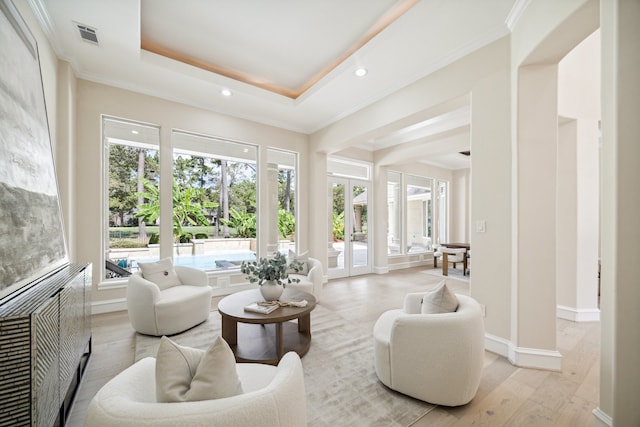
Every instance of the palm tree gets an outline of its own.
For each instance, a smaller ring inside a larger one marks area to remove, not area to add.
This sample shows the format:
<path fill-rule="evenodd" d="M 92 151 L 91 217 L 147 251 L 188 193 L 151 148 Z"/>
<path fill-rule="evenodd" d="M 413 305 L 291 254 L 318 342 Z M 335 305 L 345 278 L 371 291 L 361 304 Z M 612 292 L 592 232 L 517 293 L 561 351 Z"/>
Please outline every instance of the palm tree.
<path fill-rule="evenodd" d="M 216 203 L 210 202 L 201 202 L 201 193 L 204 189 L 188 187 L 183 189 L 178 186 L 174 179 L 173 186 L 173 232 L 175 241 L 179 242 L 180 238 L 183 234 L 183 226 L 187 224 L 194 225 L 210 225 L 206 216 L 209 210 L 217 207 Z M 154 186 L 150 181 L 143 179 L 145 191 L 138 195 L 145 199 L 146 203 L 139 204 L 136 216 L 146 223 L 155 223 L 159 218 L 160 209 L 159 194 L 159 189 Z"/>

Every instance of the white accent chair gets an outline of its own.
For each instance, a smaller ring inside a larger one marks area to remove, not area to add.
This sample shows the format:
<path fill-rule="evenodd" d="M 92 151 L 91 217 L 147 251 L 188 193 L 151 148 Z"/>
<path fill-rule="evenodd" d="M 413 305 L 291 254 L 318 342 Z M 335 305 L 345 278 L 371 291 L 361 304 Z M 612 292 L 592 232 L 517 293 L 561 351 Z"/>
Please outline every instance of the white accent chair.
<path fill-rule="evenodd" d="M 384 312 L 375 323 L 373 332 L 374 338 L 374 353 L 376 373 L 381 382 L 393 390 L 430 403 L 447 406 L 457 406 L 467 404 L 475 395 L 479 386 L 484 363 L 484 326 L 482 310 L 479 303 L 470 297 L 456 294 L 459 304 L 456 312 L 435 314 L 421 314 L 421 301 L 426 292 L 406 294 L 403 309 L 397 309 Z"/>
<path fill-rule="evenodd" d="M 448 273 L 448 264 L 452 264 L 455 269 L 457 263 L 463 263 L 463 275 L 466 275 L 467 264 L 466 253 L 466 248 L 456 248 L 440 247 L 439 250 L 442 255 L 442 274 L 446 276 Z M 446 255 L 446 262 L 445 262 L 445 253 Z"/>
<path fill-rule="evenodd" d="M 434 251 L 433 255 L 434 259 L 434 268 L 438 268 L 438 264 L 437 266 L 438 261 L 442 256 L 441 246 L 438 244 L 434 244 L 433 247 L 433 251 Z"/>
<path fill-rule="evenodd" d="M 263 364 L 245 363 L 236 364 L 237 373 L 242 384 L 243 394 L 230 397 L 212 400 L 172 403 L 157 403 L 156 398 L 155 371 L 155 358 L 151 357 L 144 358 L 117 375 L 99 390 L 90 403 L 84 425 L 88 427 L 121 427 L 234 426 L 293 427 L 306 426 L 306 399 L 302 364 L 298 355 L 294 352 L 289 352 L 282 358 L 277 367 Z"/>
<path fill-rule="evenodd" d="M 173 266 L 181 284 L 164 289 L 146 279 L 138 272 L 129 277 L 127 289 L 127 307 L 129 318 L 134 329 L 139 333 L 156 336 L 170 335 L 182 332 L 207 320 L 211 309 L 212 290 L 208 284 L 207 274 L 202 270 L 183 266 Z"/>
<path fill-rule="evenodd" d="M 297 273 L 289 274 L 289 277 L 299 279 L 300 283 L 292 283 L 285 285 L 288 287 L 310 293 L 316 298 L 316 302 L 319 302 L 321 296 L 323 284 L 323 267 L 321 262 L 314 258 L 309 258 L 304 262 L 308 263 L 309 272 L 306 275 Z"/>

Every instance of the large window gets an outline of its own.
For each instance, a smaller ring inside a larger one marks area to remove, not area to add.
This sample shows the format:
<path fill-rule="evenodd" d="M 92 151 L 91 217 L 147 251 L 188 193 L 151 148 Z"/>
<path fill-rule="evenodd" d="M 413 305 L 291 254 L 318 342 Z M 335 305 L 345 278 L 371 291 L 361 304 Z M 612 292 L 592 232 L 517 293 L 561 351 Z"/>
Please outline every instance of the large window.
<path fill-rule="evenodd" d="M 174 130 L 172 137 L 174 163 L 173 178 L 173 232 L 175 241 L 174 262 L 181 265 L 188 265 L 208 270 L 236 268 L 245 260 L 256 259 L 257 213 L 257 148 L 252 145 Z"/>
<path fill-rule="evenodd" d="M 432 179 L 411 175 L 406 175 L 406 189 L 407 235 L 408 253 L 413 253 L 424 252 L 432 248 Z"/>
<path fill-rule="evenodd" d="M 140 218 L 140 206 L 145 203 L 145 194 L 154 194 L 158 203 L 159 173 L 159 159 L 158 155 L 159 139 L 159 127 L 111 118 L 103 117 L 103 138 L 105 150 L 106 174 L 105 205 L 106 209 L 105 246 L 106 261 L 105 278 L 121 277 L 136 267 L 136 260 L 140 258 L 152 260 L 158 258 L 158 242 L 158 215 L 146 222 Z"/>
<path fill-rule="evenodd" d="M 296 241 L 296 215 L 297 187 L 296 183 L 297 179 L 296 173 L 297 157 L 296 153 L 275 149 L 267 149 L 267 164 L 277 170 L 277 188 L 278 250 L 286 255 L 290 249 L 297 254 Z"/>
<path fill-rule="evenodd" d="M 403 211 L 402 204 L 403 200 L 402 195 L 402 175 L 397 172 L 388 172 L 387 190 L 388 228 L 387 232 L 388 250 L 388 255 L 397 255 L 402 253 L 401 245 L 402 243 L 402 215 Z"/>
<path fill-rule="evenodd" d="M 106 279 L 125 277 L 138 269 L 138 263 L 159 260 L 160 248 L 173 249 L 174 264 L 191 266 L 207 270 L 235 269 L 245 260 L 256 260 L 258 226 L 257 167 L 258 149 L 253 145 L 181 131 L 173 131 L 171 137 L 173 161 L 173 171 L 162 176 L 162 188 L 171 187 L 173 212 L 161 212 L 160 188 L 160 129 L 156 126 L 108 117 L 103 117 L 103 136 L 105 152 L 105 251 Z M 295 207 L 297 154 L 278 150 L 268 150 L 278 168 L 277 178 L 281 204 L 283 238 L 295 241 Z M 171 222 L 171 232 L 160 236 L 160 220 Z"/>
<path fill-rule="evenodd" d="M 434 237 L 434 180 L 430 178 L 391 171 L 387 175 L 387 213 L 388 217 L 387 244 L 389 255 L 397 255 L 423 253 L 432 250 Z M 446 195 L 447 187 L 442 185 L 439 189 L 444 198 Z"/>
<path fill-rule="evenodd" d="M 445 243 L 449 241 L 448 234 L 448 222 L 449 204 L 448 200 L 449 186 L 448 182 L 439 180 L 438 183 L 438 197 L 437 201 L 438 205 L 438 221 L 437 234 L 435 243 Z"/>

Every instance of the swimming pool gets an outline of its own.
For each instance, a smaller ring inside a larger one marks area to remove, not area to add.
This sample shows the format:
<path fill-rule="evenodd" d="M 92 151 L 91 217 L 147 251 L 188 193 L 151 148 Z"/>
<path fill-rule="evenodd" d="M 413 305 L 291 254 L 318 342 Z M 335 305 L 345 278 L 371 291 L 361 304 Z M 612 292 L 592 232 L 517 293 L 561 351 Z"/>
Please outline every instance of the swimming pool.
<path fill-rule="evenodd" d="M 239 268 L 242 261 L 256 261 L 256 254 L 252 251 L 235 251 L 230 252 L 195 255 L 175 255 L 173 259 L 174 265 L 191 267 L 204 270 L 223 270 L 233 268 Z M 138 262 L 153 262 L 158 260 L 158 258 L 150 257 L 142 257 L 130 260 L 131 265 L 130 269 L 135 272 L 138 268 Z M 218 265 L 215 264 L 218 260 Z"/>

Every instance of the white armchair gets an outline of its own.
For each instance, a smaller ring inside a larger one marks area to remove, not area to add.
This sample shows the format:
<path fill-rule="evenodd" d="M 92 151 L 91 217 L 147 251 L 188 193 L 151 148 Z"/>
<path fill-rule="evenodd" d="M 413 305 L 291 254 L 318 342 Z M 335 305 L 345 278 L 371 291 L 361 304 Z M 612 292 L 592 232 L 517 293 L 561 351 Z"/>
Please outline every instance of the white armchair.
<path fill-rule="evenodd" d="M 286 286 L 313 294 L 316 299 L 316 302 L 319 302 L 322 291 L 323 283 L 323 272 L 322 263 L 318 260 L 314 258 L 309 258 L 305 261 L 308 265 L 308 274 L 289 274 L 290 277 L 299 279 L 300 283 L 295 283 L 287 284 Z"/>
<path fill-rule="evenodd" d="M 212 400 L 186 402 L 158 403 L 156 399 L 155 368 L 156 359 L 151 357 L 140 360 L 116 376 L 100 389 L 90 403 L 84 425 L 88 427 L 143 427 L 210 426 L 226 427 L 237 426 L 290 427 L 306 426 L 306 399 L 302 364 L 298 355 L 294 352 L 289 352 L 282 358 L 277 367 L 263 364 L 243 363 L 236 365 L 238 376 L 242 384 L 243 394 Z"/>
<path fill-rule="evenodd" d="M 204 271 L 189 267 L 178 266 L 173 267 L 180 283 L 166 288 L 144 278 L 141 273 L 135 273 L 129 277 L 127 289 L 127 306 L 129 318 L 134 329 L 143 334 L 158 336 L 175 334 L 186 330 L 204 321 L 208 318 L 211 308 L 212 291 L 208 284 L 208 278 Z"/>
<path fill-rule="evenodd" d="M 421 314 L 421 300 L 426 292 L 409 294 L 405 297 L 404 308 L 384 312 L 374 325 L 374 353 L 376 373 L 381 382 L 390 388 L 399 392 L 430 403 L 448 406 L 464 405 L 474 397 L 478 389 L 484 362 L 484 323 L 480 304 L 470 297 L 456 294 L 459 304 L 456 312 L 433 314 Z"/>
<path fill-rule="evenodd" d="M 448 275 L 448 264 L 452 263 L 455 269 L 457 263 L 463 263 L 463 275 L 466 275 L 467 265 L 466 248 L 456 248 L 440 247 L 439 251 L 442 257 L 442 272 L 444 276 Z"/>

